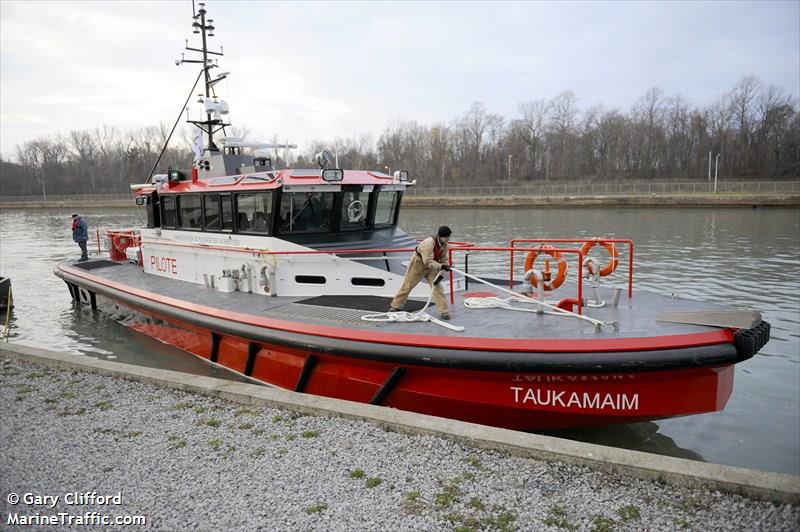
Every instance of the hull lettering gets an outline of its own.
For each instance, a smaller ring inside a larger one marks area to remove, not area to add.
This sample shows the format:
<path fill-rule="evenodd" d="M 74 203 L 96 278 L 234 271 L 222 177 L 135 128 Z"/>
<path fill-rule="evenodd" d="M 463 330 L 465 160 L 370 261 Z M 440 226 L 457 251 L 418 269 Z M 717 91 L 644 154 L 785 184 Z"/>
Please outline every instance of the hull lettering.
<path fill-rule="evenodd" d="M 567 408 L 573 408 L 587 410 L 606 410 L 635 411 L 639 410 L 639 394 L 586 392 L 578 392 L 558 391 L 551 389 L 511 387 L 514 398 L 514 403 Z"/>

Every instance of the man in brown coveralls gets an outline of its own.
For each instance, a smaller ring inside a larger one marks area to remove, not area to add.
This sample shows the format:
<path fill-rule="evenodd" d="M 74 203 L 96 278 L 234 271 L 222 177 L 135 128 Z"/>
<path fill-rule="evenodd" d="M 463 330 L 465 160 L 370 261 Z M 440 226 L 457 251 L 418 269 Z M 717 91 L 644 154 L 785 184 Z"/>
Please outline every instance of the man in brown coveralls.
<path fill-rule="evenodd" d="M 451 234 L 450 228 L 446 226 L 440 226 L 436 236 L 427 237 L 417 247 L 409 262 L 403 284 L 392 301 L 389 311 L 394 312 L 402 310 L 410 293 L 423 278 L 427 279 L 429 283 L 434 283 L 440 271 L 449 272 L 447 245 Z M 443 320 L 450 320 L 449 308 L 441 286 L 437 281 L 432 287 L 433 295 L 433 300 Z"/>

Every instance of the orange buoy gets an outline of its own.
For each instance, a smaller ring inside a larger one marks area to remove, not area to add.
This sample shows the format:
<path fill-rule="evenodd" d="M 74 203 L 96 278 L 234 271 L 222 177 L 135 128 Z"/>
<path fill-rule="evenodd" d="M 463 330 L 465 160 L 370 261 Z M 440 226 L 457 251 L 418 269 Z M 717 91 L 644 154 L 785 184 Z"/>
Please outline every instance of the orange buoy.
<path fill-rule="evenodd" d="M 603 277 L 610 275 L 618 267 L 619 259 L 618 261 L 619 252 L 614 244 L 598 238 L 588 241 L 582 246 L 581 251 L 584 257 L 587 257 L 590 249 L 597 245 L 602 246 L 609 254 L 609 261 L 599 272 L 600 276 Z"/>
<path fill-rule="evenodd" d="M 546 261 L 544 278 L 542 283 L 544 291 L 551 291 L 556 289 L 561 286 L 566 278 L 567 268 L 567 262 L 555 248 L 551 246 L 540 246 L 539 249 L 532 251 L 527 255 L 524 267 L 526 273 L 533 268 L 536 258 L 540 255 L 547 255 L 558 261 L 558 270 L 554 279 L 550 280 L 549 261 Z M 535 276 L 531 276 L 531 283 L 533 287 L 537 287 L 537 281 Z"/>

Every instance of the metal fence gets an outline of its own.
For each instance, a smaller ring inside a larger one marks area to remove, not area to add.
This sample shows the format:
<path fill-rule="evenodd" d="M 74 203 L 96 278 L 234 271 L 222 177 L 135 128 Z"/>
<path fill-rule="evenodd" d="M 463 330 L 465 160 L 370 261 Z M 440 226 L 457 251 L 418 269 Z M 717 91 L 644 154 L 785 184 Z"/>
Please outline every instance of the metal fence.
<path fill-rule="evenodd" d="M 406 195 L 425 196 L 460 196 L 483 197 L 512 196 L 604 196 L 666 194 L 697 194 L 714 193 L 714 184 L 706 182 L 621 182 L 619 183 L 590 183 L 554 184 L 527 186 L 490 186 L 438 187 L 412 187 L 407 190 Z M 718 182 L 716 194 L 738 193 L 743 194 L 800 194 L 800 181 L 743 181 L 739 182 Z"/>
<path fill-rule="evenodd" d="M 48 194 L 45 199 L 42 195 L 24 196 L 0 196 L 0 203 L 19 202 L 43 202 L 41 201 L 54 202 L 85 201 L 97 201 L 126 200 L 132 203 L 134 196 L 130 193 L 125 194 L 86 194 L 62 195 Z"/>
<path fill-rule="evenodd" d="M 412 196 L 461 196 L 486 197 L 509 196 L 605 196 L 667 194 L 695 194 L 714 193 L 713 182 L 641 182 L 550 184 L 526 186 L 481 186 L 433 187 L 408 187 L 406 194 Z M 731 181 L 717 183 L 717 194 L 800 194 L 800 181 Z M 47 202 L 132 200 L 132 194 L 83 194 L 81 195 L 47 195 Z M 0 203 L 17 202 L 43 202 L 43 196 L 37 196 L 0 196 Z"/>

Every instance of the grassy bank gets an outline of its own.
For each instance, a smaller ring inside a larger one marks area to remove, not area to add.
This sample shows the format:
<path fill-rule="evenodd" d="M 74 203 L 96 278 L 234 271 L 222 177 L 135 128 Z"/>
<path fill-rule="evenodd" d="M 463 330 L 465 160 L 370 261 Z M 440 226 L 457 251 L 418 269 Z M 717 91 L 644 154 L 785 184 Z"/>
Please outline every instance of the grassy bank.
<path fill-rule="evenodd" d="M 718 194 L 704 193 L 702 194 L 672 194 L 569 196 L 520 196 L 516 195 L 498 196 L 426 196 L 406 195 L 403 200 L 404 207 L 450 207 L 454 208 L 473 207 L 569 207 L 590 206 L 639 207 L 643 206 L 662 207 L 691 207 L 714 206 L 748 207 L 767 206 L 800 206 L 800 194 Z M 74 209 L 99 208 L 135 208 L 133 200 L 89 200 L 83 199 L 69 201 L 59 200 L 37 201 L 5 201 L 0 204 L 0 209 Z"/>
<path fill-rule="evenodd" d="M 471 197 L 446 197 L 408 196 L 403 199 L 403 204 L 407 207 L 569 207 L 591 206 L 638 207 L 644 206 L 661 207 L 735 206 L 742 207 L 769 206 L 800 206 L 800 195 L 734 194 L 704 194 L 678 195 L 651 194 L 647 195 L 569 196 L 521 196 Z"/>

